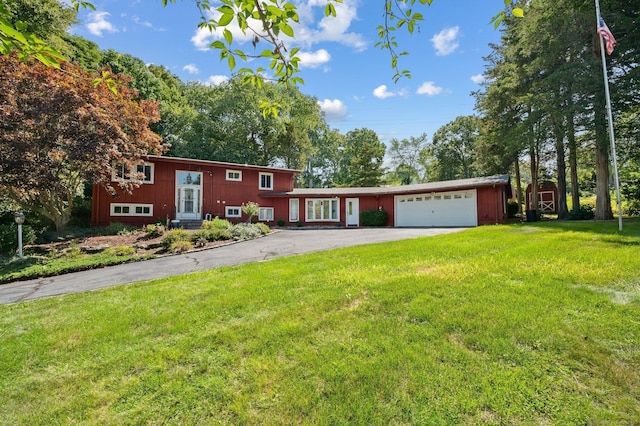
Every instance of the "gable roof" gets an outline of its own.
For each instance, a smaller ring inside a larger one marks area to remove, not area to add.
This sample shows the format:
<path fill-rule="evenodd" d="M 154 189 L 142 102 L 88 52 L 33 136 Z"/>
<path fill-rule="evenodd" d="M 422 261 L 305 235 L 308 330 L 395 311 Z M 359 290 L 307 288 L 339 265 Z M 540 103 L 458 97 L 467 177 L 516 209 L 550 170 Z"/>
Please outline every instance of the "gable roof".
<path fill-rule="evenodd" d="M 506 186 L 510 185 L 510 176 L 508 174 L 483 177 L 455 180 L 442 181 L 408 185 L 375 187 L 335 188 L 297 188 L 288 192 L 281 192 L 261 193 L 260 196 L 267 197 L 326 196 L 328 197 L 345 196 L 388 195 L 451 191 L 470 189 L 489 186 Z"/>

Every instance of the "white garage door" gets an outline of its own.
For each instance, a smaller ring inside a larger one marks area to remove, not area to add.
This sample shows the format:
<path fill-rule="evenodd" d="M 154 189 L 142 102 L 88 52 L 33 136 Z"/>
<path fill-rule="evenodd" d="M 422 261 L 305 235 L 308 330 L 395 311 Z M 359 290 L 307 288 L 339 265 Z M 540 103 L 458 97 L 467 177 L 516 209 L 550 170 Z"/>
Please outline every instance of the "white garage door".
<path fill-rule="evenodd" d="M 447 226 L 458 227 L 477 226 L 477 202 L 475 190 L 461 191 L 395 196 L 395 226 L 402 227 L 424 226 L 429 227 Z"/>

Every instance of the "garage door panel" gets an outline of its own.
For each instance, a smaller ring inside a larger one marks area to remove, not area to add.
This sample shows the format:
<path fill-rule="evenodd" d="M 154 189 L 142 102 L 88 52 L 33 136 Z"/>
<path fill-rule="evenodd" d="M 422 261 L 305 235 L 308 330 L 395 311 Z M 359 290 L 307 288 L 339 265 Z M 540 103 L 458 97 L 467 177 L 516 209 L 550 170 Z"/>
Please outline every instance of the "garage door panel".
<path fill-rule="evenodd" d="M 421 226 L 477 226 L 477 206 L 475 190 L 430 194 L 419 194 L 408 196 L 397 196 L 395 201 L 396 209 L 396 226 L 402 227 Z"/>

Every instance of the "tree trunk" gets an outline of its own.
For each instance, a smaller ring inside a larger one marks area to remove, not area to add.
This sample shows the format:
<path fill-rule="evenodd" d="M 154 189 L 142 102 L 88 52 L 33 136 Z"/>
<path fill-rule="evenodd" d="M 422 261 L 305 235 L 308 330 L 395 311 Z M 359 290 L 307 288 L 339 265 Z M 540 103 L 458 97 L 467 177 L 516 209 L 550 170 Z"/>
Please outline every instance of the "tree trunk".
<path fill-rule="evenodd" d="M 564 142 L 564 132 L 561 120 L 554 119 L 554 134 L 556 141 L 555 145 L 556 149 L 557 175 L 558 185 L 557 183 L 558 192 L 557 209 L 558 219 L 566 219 L 568 214 L 568 210 L 566 196 L 567 192 L 566 177 L 565 149 Z"/>
<path fill-rule="evenodd" d="M 570 177 L 571 189 L 572 209 L 578 209 L 580 206 L 580 202 L 579 187 L 577 169 L 577 150 L 574 119 L 573 113 L 568 113 L 566 118 L 567 120 L 567 133 L 569 156 Z"/>
<path fill-rule="evenodd" d="M 515 163 L 516 185 L 516 196 L 518 204 L 518 214 L 522 215 L 522 207 L 523 201 L 521 181 L 521 176 L 520 169 L 519 158 L 516 157 Z"/>
<path fill-rule="evenodd" d="M 596 159 L 596 199 L 595 220 L 609 220 L 613 219 L 609 186 L 609 150 L 610 144 L 608 139 L 605 115 L 606 112 L 603 103 L 596 100 L 594 107 L 595 118 L 594 116 Z"/>

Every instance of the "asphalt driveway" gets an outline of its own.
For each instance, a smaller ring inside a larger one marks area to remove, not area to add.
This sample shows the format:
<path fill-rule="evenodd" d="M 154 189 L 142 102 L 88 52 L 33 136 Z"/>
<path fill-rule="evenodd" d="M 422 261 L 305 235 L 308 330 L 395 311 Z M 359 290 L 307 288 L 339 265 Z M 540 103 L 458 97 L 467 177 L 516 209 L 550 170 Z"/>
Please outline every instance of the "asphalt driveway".
<path fill-rule="evenodd" d="M 359 228 L 357 229 L 310 229 L 282 230 L 258 239 L 240 242 L 207 250 L 171 256 L 51 277 L 0 285 L 0 303 L 4 304 L 17 303 L 44 297 L 95 290 L 111 286 L 161 278 L 221 267 L 268 260 L 280 257 L 351 246 L 430 236 L 460 231 L 466 228 Z"/>

